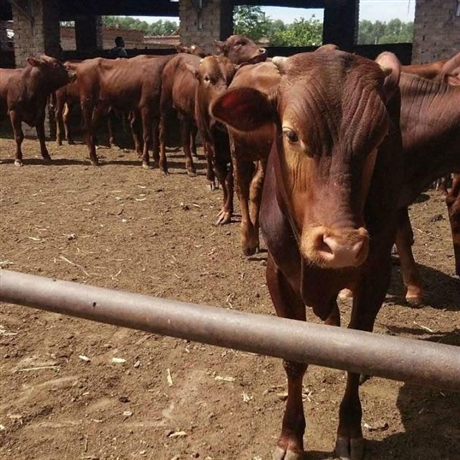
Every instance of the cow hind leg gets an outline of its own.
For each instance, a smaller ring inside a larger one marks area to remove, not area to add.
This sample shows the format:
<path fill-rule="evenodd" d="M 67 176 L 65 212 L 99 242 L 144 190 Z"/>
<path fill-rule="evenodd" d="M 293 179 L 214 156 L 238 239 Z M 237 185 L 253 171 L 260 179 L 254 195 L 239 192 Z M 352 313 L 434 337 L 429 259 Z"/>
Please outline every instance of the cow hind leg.
<path fill-rule="evenodd" d="M 407 290 L 406 295 L 406 301 L 411 305 L 416 306 L 422 304 L 423 300 L 423 291 L 421 279 L 412 251 L 413 235 L 408 213 L 407 208 L 399 210 L 398 221 L 398 229 L 396 237 L 396 243 L 401 265 L 401 269 L 403 276 L 403 280 Z"/>
<path fill-rule="evenodd" d="M 189 177 L 196 177 L 196 169 L 193 162 L 191 151 L 192 151 L 191 147 L 192 131 L 194 129 L 192 125 L 192 121 L 184 117 L 182 121 L 182 135 L 183 149 L 185 157 L 186 163 L 186 167 Z"/>
<path fill-rule="evenodd" d="M 303 407 L 302 394 L 302 385 L 303 377 L 307 369 L 307 364 L 284 361 L 284 368 L 286 372 L 288 384 L 288 397 L 286 403 L 286 407 L 282 422 L 282 430 L 273 456 L 273 460 L 300 460 L 304 457 L 303 440 L 306 424 Z M 270 254 L 267 261 L 267 283 L 273 303 L 276 309 L 277 315 L 281 317 L 306 321 L 306 316 L 305 307 L 299 296 L 295 294 L 290 285 L 284 276 L 276 266 Z"/>
<path fill-rule="evenodd" d="M 46 146 L 45 137 L 44 121 L 44 117 L 40 118 L 36 126 L 37 136 L 39 140 L 40 147 L 40 151 L 43 158 L 46 162 L 50 162 L 52 161 Z"/>

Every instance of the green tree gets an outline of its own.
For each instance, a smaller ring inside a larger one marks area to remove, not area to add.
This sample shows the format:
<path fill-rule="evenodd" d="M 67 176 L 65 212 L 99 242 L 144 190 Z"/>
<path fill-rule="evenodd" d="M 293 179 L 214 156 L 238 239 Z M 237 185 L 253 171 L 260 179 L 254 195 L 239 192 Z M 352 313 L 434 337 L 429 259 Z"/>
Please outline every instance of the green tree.
<path fill-rule="evenodd" d="M 164 21 L 160 20 L 150 24 L 144 21 L 130 17 L 116 16 L 103 16 L 103 23 L 104 27 L 112 27 L 131 30 L 138 30 L 147 35 L 170 35 L 176 32 L 179 26 L 175 21 Z"/>
<path fill-rule="evenodd" d="M 260 7 L 256 6 L 236 6 L 234 9 L 234 33 L 236 34 L 245 36 L 255 41 L 257 41 L 267 36 L 269 28 L 270 21 Z"/>
<path fill-rule="evenodd" d="M 379 21 L 373 22 L 366 20 L 360 21 L 358 35 L 358 44 L 374 44 L 397 43 L 411 43 L 413 40 L 413 22 L 405 23 L 398 19 L 391 19 L 388 23 Z"/>
<path fill-rule="evenodd" d="M 298 47 L 305 46 L 317 46 L 322 44 L 322 33 L 323 27 L 322 22 L 314 18 L 307 20 L 303 18 L 294 21 L 294 23 L 286 25 L 284 28 L 272 29 L 273 34 L 269 33 L 270 45 L 273 46 L 294 46 Z"/>

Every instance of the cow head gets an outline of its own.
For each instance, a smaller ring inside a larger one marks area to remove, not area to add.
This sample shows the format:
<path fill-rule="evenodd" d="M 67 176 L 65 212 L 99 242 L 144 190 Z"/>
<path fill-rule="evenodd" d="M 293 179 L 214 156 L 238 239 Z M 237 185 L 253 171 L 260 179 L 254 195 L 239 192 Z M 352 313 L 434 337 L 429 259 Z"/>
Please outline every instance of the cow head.
<path fill-rule="evenodd" d="M 42 81 L 44 86 L 52 92 L 60 87 L 72 82 L 76 80 L 76 73 L 58 60 L 52 57 L 46 55 L 42 55 L 37 59 L 30 56 L 27 60 L 28 64 L 39 72 Z"/>
<path fill-rule="evenodd" d="M 384 72 L 378 64 L 361 57 L 330 49 L 327 52 L 302 53 L 283 60 L 274 60 L 279 66 L 282 77 L 276 93 L 270 96 L 249 88 L 233 88 L 217 99 L 212 108 L 213 115 L 233 129 L 247 131 L 259 129 L 265 124 L 277 124 L 278 135 L 272 149 L 272 155 L 278 155 L 280 168 L 277 172 L 277 193 L 288 213 L 298 236 L 300 252 L 307 261 L 323 268 L 357 267 L 366 260 L 369 246 L 369 234 L 365 227 L 364 208 L 380 144 L 389 133 L 391 122 L 385 103 L 397 91 L 399 62 L 390 60 Z"/>
<path fill-rule="evenodd" d="M 207 56 L 201 60 L 198 68 L 188 64 L 186 64 L 187 69 L 198 79 L 197 96 L 197 110 L 207 119 L 209 124 L 214 124 L 210 117 L 209 108 L 212 101 L 214 100 L 227 89 L 235 73 L 235 67 L 228 58 L 221 56 Z"/>
<path fill-rule="evenodd" d="M 215 39 L 214 44 L 218 52 L 218 53 L 228 58 L 234 65 L 248 64 L 252 64 L 265 61 L 267 57 L 266 49 L 259 46 L 249 38 L 239 35 L 232 35 L 223 42 Z"/>

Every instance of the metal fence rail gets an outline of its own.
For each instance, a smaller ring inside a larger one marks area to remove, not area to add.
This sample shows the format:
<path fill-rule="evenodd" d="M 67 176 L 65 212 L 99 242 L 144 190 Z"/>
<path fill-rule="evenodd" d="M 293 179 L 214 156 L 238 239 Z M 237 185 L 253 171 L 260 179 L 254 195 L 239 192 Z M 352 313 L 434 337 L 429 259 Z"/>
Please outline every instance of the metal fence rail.
<path fill-rule="evenodd" d="M 26 306 L 96 321 L 194 341 L 302 362 L 413 383 L 447 390 L 460 391 L 460 351 L 459 347 L 410 339 L 390 337 L 378 334 L 289 320 L 266 315 L 259 315 L 150 297 L 138 294 L 95 287 L 0 269 L 0 301 Z"/>

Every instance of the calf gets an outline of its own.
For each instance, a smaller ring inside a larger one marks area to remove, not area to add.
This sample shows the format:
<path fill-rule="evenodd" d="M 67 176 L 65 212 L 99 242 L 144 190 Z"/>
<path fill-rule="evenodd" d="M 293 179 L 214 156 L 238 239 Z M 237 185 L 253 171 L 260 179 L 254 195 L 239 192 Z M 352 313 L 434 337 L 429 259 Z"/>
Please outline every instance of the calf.
<path fill-rule="evenodd" d="M 98 165 L 99 161 L 96 154 L 94 128 L 98 117 L 112 109 L 134 113 L 133 123 L 137 116 L 142 120 L 143 140 L 142 167 L 149 168 L 149 145 L 153 146 L 153 159 L 158 160 L 158 128 L 160 115 L 159 106 L 161 91 L 161 76 L 164 68 L 172 56 L 158 56 L 152 58 L 142 57 L 115 60 L 98 58 L 83 61 L 78 67 L 78 87 L 84 127 L 85 140 L 89 150 L 90 160 L 93 165 Z"/>
<path fill-rule="evenodd" d="M 281 74 L 280 82 L 274 92 L 268 95 L 254 89 L 243 87 L 230 89 L 215 102 L 212 109 L 214 116 L 239 131 L 270 130 L 277 129 L 269 159 L 261 209 L 261 228 L 268 248 L 267 283 L 278 316 L 301 320 L 306 320 L 305 305 L 312 307 L 315 314 L 330 324 L 340 324 L 336 299 L 340 290 L 348 286 L 354 293 L 350 327 L 370 331 L 385 296 L 391 273 L 391 248 L 395 237 L 397 221 L 397 199 L 401 181 L 402 159 L 398 119 L 399 115 L 398 93 L 399 63 L 395 57 L 383 71 L 375 62 L 337 50 L 294 55 L 283 63 L 277 61 Z M 288 400 L 274 460 L 298 460 L 303 457 L 303 439 L 305 420 L 302 403 L 302 381 L 307 365 L 294 362 L 285 362 L 288 381 Z M 358 394 L 359 374 L 348 373 L 346 391 L 340 407 L 336 447 L 336 454 L 343 459 L 361 460 L 363 454 L 363 441 L 361 424 L 361 407 Z"/>
<path fill-rule="evenodd" d="M 38 60 L 31 57 L 27 59 L 28 65 L 22 69 L 0 69 L 0 117 L 5 118 L 9 115 L 16 143 L 15 165 L 22 166 L 22 153 L 21 146 L 24 138 L 21 123 L 25 122 L 30 126 L 35 126 L 40 144 L 41 156 L 47 161 L 51 161 L 45 142 L 45 136 L 44 125 L 46 104 L 49 96 L 60 87 L 75 80 L 75 73 L 56 59 L 42 54 Z"/>

